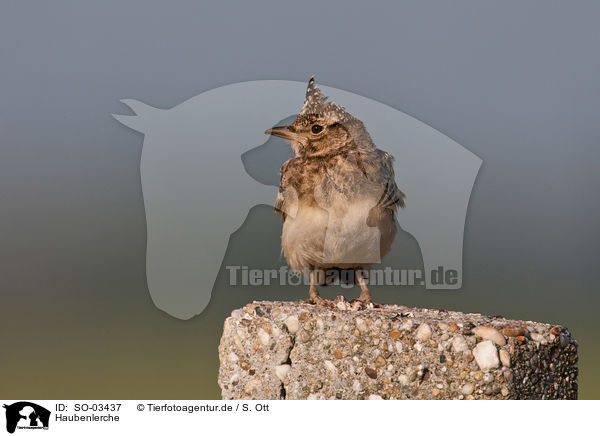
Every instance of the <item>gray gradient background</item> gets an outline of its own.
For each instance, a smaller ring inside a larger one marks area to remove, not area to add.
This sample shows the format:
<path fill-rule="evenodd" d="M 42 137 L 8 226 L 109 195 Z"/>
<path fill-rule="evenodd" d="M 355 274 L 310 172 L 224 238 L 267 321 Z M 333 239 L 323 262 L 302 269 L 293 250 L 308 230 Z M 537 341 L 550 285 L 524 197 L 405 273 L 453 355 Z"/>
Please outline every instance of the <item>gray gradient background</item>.
<path fill-rule="evenodd" d="M 598 261 L 600 100 L 600 5 L 594 2 L 512 1 L 405 2 L 390 4 L 340 2 L 235 4 L 229 3 L 110 1 L 91 3 L 56 1 L 50 2 L 3 2 L 0 14 L 0 230 L 0 398 L 218 398 L 216 348 L 225 315 L 252 299 L 291 299 L 304 297 L 305 289 L 249 289 L 227 287 L 228 273 L 223 268 L 206 312 L 188 322 L 174 319 L 153 307 L 145 285 L 145 223 L 138 162 L 143 136 L 117 123 L 109 114 L 128 111 L 118 100 L 128 96 L 165 109 L 216 86 L 248 80 L 271 79 L 305 80 L 315 73 L 319 82 L 373 98 L 418 118 L 465 146 L 484 161 L 474 188 L 465 230 L 463 290 L 459 291 L 373 289 L 380 301 L 487 313 L 566 324 L 580 342 L 580 397 L 600 398 Z M 224 263 L 276 267 L 282 264 L 278 248 L 279 219 L 266 207 L 255 207 L 243 227 L 232 236 Z M 328 289 L 324 295 L 333 296 L 341 290 Z"/>

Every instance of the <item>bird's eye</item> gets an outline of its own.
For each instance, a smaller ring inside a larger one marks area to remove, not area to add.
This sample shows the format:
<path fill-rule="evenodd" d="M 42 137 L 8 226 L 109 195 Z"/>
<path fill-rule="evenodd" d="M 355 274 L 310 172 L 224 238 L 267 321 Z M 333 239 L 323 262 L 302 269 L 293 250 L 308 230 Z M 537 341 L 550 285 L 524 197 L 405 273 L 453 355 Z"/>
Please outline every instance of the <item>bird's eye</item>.
<path fill-rule="evenodd" d="M 323 129 L 324 128 L 320 125 L 316 124 L 312 126 L 311 130 L 313 134 L 317 134 L 321 132 Z"/>

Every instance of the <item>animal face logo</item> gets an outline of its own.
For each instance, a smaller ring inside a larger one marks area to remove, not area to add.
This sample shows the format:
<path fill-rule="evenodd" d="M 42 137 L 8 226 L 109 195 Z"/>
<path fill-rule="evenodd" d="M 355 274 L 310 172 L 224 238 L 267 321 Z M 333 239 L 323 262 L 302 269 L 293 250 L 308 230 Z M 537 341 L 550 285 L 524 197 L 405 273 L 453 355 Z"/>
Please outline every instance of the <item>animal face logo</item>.
<path fill-rule="evenodd" d="M 157 307 L 180 319 L 188 319 L 204 310 L 210 299 L 212 286 L 220 269 L 230 236 L 241 226 L 252 207 L 262 204 L 274 205 L 278 187 L 259 182 L 245 171 L 241 158 L 243 154 L 265 142 L 264 130 L 284 117 L 298 113 L 298 101 L 305 92 L 305 83 L 290 81 L 254 81 L 233 84 L 208 91 L 167 110 L 158 109 L 135 100 L 122 100 L 136 115 L 113 115 L 123 124 L 145 135 L 140 167 L 147 225 L 146 275 L 150 294 Z M 359 95 L 329 87 L 320 87 L 334 101 L 342 104 L 366 126 L 375 144 L 395 157 L 394 170 L 397 184 L 407 197 L 407 208 L 398 212 L 398 223 L 419 243 L 424 267 L 424 284 L 427 289 L 459 289 L 462 285 L 462 251 L 465 220 L 471 191 L 482 160 L 451 139 L 427 125 L 391 107 Z M 437 281 L 432 278 L 441 269 L 454 272 L 452 281 Z"/>
<path fill-rule="evenodd" d="M 51 412 L 43 407 L 31 402 L 22 401 L 3 406 L 6 410 L 6 428 L 9 433 L 14 433 L 17 428 L 34 429 L 47 429 L 49 426 L 49 421 Z"/>

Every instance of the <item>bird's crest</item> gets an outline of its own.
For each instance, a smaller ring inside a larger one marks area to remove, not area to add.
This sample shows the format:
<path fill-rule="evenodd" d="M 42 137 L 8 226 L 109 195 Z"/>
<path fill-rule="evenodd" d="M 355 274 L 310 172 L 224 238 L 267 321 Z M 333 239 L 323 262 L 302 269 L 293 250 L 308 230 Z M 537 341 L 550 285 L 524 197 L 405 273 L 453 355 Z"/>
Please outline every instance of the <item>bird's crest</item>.
<path fill-rule="evenodd" d="M 309 80 L 306 92 L 305 101 L 298 116 L 307 116 L 313 114 L 318 115 L 336 122 L 347 121 L 353 118 L 346 110 L 344 107 L 340 106 L 333 102 L 327 102 L 328 97 L 324 95 L 322 91 L 315 85 L 315 81 L 314 76 Z"/>
<path fill-rule="evenodd" d="M 299 114 L 310 113 L 314 113 L 318 112 L 320 107 L 325 103 L 328 97 L 324 96 L 323 92 L 315 85 L 315 81 L 314 76 L 310 78 L 307 87 L 305 101 Z"/>

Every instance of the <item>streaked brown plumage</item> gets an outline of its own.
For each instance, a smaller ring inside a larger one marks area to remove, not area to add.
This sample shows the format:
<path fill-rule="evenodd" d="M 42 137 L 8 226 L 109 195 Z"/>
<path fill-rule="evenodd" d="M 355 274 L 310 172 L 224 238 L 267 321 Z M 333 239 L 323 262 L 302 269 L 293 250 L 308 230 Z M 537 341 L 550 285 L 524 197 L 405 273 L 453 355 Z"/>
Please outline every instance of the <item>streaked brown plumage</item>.
<path fill-rule="evenodd" d="M 366 268 L 387 254 L 396 234 L 395 213 L 398 207 L 404 207 L 404 196 L 395 183 L 392 156 L 376 147 L 362 122 L 348 113 L 344 108 L 326 100 L 311 78 L 308 85 L 305 103 L 292 125 L 269 129 L 265 133 L 286 138 L 290 143 L 296 156 L 284 163 L 281 169 L 281 182 L 274 209 L 283 215 L 282 251 L 290 266 L 296 270 L 311 270 L 310 301 L 319 304 L 329 304 L 319 296 L 316 286 L 314 270 L 337 268 L 358 270 Z M 371 296 L 364 280 L 358 275 L 361 291 L 360 302 L 371 303 Z"/>

